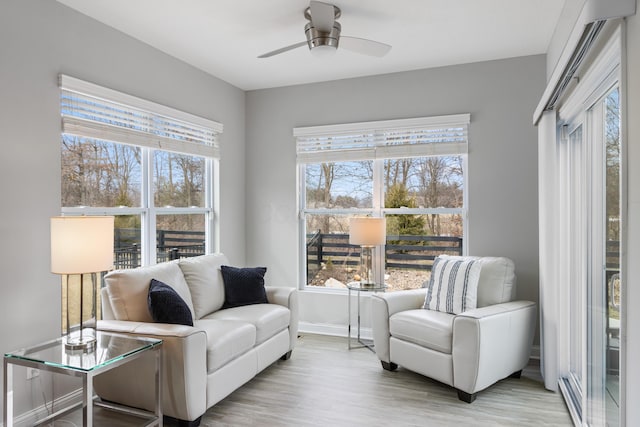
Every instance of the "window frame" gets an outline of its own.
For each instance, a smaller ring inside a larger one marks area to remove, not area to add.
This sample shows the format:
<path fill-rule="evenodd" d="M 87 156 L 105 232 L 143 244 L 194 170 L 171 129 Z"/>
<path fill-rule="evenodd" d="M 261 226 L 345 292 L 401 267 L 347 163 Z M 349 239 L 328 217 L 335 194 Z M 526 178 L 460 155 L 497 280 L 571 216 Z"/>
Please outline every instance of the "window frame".
<path fill-rule="evenodd" d="M 61 206 L 61 214 L 66 215 L 111 215 L 115 216 L 132 215 L 140 216 L 141 228 L 141 257 L 140 262 L 142 266 L 157 264 L 156 219 L 158 215 L 179 215 L 194 214 L 205 215 L 205 253 L 214 253 L 219 246 L 219 150 L 217 139 L 223 129 L 222 124 L 136 97 L 64 75 L 60 75 L 62 128 L 61 137 L 66 134 L 138 148 L 141 154 L 140 168 L 141 174 L 140 190 L 141 194 L 139 207 L 123 207 Z M 137 131 L 130 140 L 127 136 L 127 129 L 108 126 L 98 121 L 79 119 L 71 114 L 65 114 L 62 103 L 65 91 L 79 94 L 79 96 L 103 100 L 107 103 L 118 103 L 124 110 L 143 111 L 151 116 L 174 121 L 206 130 L 209 141 L 193 142 L 154 136 L 153 134 L 142 135 Z M 154 155 L 156 151 L 169 152 L 183 155 L 204 158 L 203 182 L 204 200 L 203 206 L 193 207 L 158 207 L 154 205 Z M 167 141 L 170 149 L 161 150 Z"/>
<path fill-rule="evenodd" d="M 299 289 L 326 292 L 336 291 L 336 289 L 317 286 L 308 286 L 306 266 L 307 255 L 306 234 L 306 216 L 327 214 L 342 215 L 369 215 L 375 217 L 384 217 L 391 214 L 425 215 L 430 214 L 459 214 L 462 219 L 462 253 L 466 256 L 468 245 L 468 174 L 468 125 L 470 121 L 470 113 L 449 116 L 431 117 L 321 126 L 294 129 L 294 135 L 297 139 L 297 176 L 299 224 L 298 230 L 299 242 L 299 261 L 298 265 Z M 384 184 L 384 164 L 386 160 L 395 160 L 405 158 L 425 158 L 454 156 L 462 158 L 463 182 L 463 208 L 407 208 L 384 208 L 385 189 Z M 307 208 L 306 203 L 306 164 L 312 164 L 345 162 L 371 159 L 373 172 L 372 187 L 372 208 Z M 422 126 L 426 128 L 433 128 L 453 126 L 464 126 L 464 143 L 457 142 L 453 145 L 449 142 L 438 143 L 427 142 L 417 149 L 415 145 L 408 144 L 403 147 L 391 147 L 388 151 L 379 147 L 385 144 L 378 142 L 370 147 L 361 147 L 358 153 L 351 147 L 342 150 L 338 149 L 323 153 L 308 152 L 308 143 L 305 151 L 300 150 L 300 137 L 310 136 L 327 138 L 344 133 L 363 133 L 374 128 L 376 134 L 384 133 L 388 129 L 396 129 L 409 126 L 418 129 Z M 384 274 L 384 262 L 385 252 L 375 251 L 376 278 L 382 278 Z M 340 158 L 341 150 L 345 157 Z"/>

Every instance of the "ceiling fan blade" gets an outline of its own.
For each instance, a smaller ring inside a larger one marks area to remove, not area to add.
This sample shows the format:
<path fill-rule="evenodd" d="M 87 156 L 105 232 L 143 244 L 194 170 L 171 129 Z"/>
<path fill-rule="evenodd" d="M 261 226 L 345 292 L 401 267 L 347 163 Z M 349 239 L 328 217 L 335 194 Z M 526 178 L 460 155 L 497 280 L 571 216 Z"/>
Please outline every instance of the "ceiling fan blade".
<path fill-rule="evenodd" d="M 318 1 L 312 0 L 310 3 L 310 10 L 311 20 L 316 29 L 323 32 L 330 32 L 333 26 L 334 22 L 335 14 L 334 5 Z"/>
<path fill-rule="evenodd" d="M 358 53 L 371 56 L 382 57 L 386 55 L 390 50 L 392 46 L 379 42 L 361 38 L 346 36 L 340 36 L 339 47 Z"/>
<path fill-rule="evenodd" d="M 290 50 L 296 49 L 296 48 L 307 45 L 307 44 L 308 43 L 305 41 L 297 43 L 272 51 L 268 52 L 257 57 L 260 58 L 266 58 L 286 52 Z"/>

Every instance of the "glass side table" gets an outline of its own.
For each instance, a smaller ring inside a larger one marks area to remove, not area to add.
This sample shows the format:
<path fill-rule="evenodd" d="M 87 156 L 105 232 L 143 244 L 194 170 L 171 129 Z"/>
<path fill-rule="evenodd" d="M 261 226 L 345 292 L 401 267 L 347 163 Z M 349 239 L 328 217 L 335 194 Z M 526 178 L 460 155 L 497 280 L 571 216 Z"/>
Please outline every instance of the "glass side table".
<path fill-rule="evenodd" d="M 31 347 L 4 354 L 4 385 L 3 414 L 5 427 L 13 427 L 13 366 L 17 365 L 49 372 L 78 377 L 82 377 L 82 401 L 67 408 L 63 408 L 38 421 L 35 425 L 42 425 L 82 408 L 83 426 L 93 427 L 94 416 L 93 411 L 95 405 L 124 413 L 136 418 L 144 425 L 153 425 L 162 426 L 161 396 L 162 354 L 161 350 L 162 340 L 97 331 L 97 343 L 93 352 L 71 351 L 65 349 L 64 339 L 60 338 Z M 141 357 L 148 351 L 153 351 L 155 355 L 155 412 L 150 412 L 111 403 L 102 402 L 94 397 L 93 377 Z"/>
<path fill-rule="evenodd" d="M 372 351 L 376 351 L 374 349 L 373 340 L 368 340 L 361 338 L 361 323 L 360 304 L 361 292 L 384 292 L 387 286 L 383 284 L 368 284 L 364 285 L 359 282 L 347 282 L 348 294 L 348 350 L 359 348 L 367 348 Z M 357 307 L 357 327 L 356 340 L 357 344 L 352 345 L 351 328 L 351 297 L 352 291 L 356 291 Z"/>

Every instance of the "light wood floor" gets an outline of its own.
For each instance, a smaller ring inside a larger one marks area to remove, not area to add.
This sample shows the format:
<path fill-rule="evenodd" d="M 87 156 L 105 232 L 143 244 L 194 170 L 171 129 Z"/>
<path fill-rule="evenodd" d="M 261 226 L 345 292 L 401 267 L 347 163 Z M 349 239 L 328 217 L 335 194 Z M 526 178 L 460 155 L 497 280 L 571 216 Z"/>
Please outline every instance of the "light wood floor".
<path fill-rule="evenodd" d="M 302 334 L 290 360 L 277 362 L 208 411 L 203 418 L 201 426 L 457 426 L 572 426 L 570 418 L 560 394 L 544 390 L 538 367 L 532 364 L 525 370 L 521 379 L 505 379 L 479 394 L 475 402 L 470 404 L 459 401 L 455 390 L 447 386 L 401 368 L 394 373 L 383 370 L 375 354 L 366 349 L 347 350 L 346 338 Z"/>

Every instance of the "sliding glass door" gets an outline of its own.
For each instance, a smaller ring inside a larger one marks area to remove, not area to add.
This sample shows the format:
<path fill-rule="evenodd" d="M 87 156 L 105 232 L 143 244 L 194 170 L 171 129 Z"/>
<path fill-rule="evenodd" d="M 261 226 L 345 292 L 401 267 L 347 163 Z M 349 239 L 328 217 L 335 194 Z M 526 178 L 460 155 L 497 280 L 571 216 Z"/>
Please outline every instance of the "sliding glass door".
<path fill-rule="evenodd" d="M 567 105 L 579 106 L 559 127 L 558 153 L 560 172 L 560 202 L 563 206 L 560 222 L 560 254 L 563 264 L 561 278 L 566 283 L 567 349 L 566 372 L 561 381 L 561 388 L 577 424 L 619 426 L 619 379 L 621 282 L 620 265 L 621 193 L 620 170 L 621 160 L 620 119 L 620 96 L 618 80 L 610 78 L 597 85 L 597 91 L 572 104 L 570 99 Z"/>

